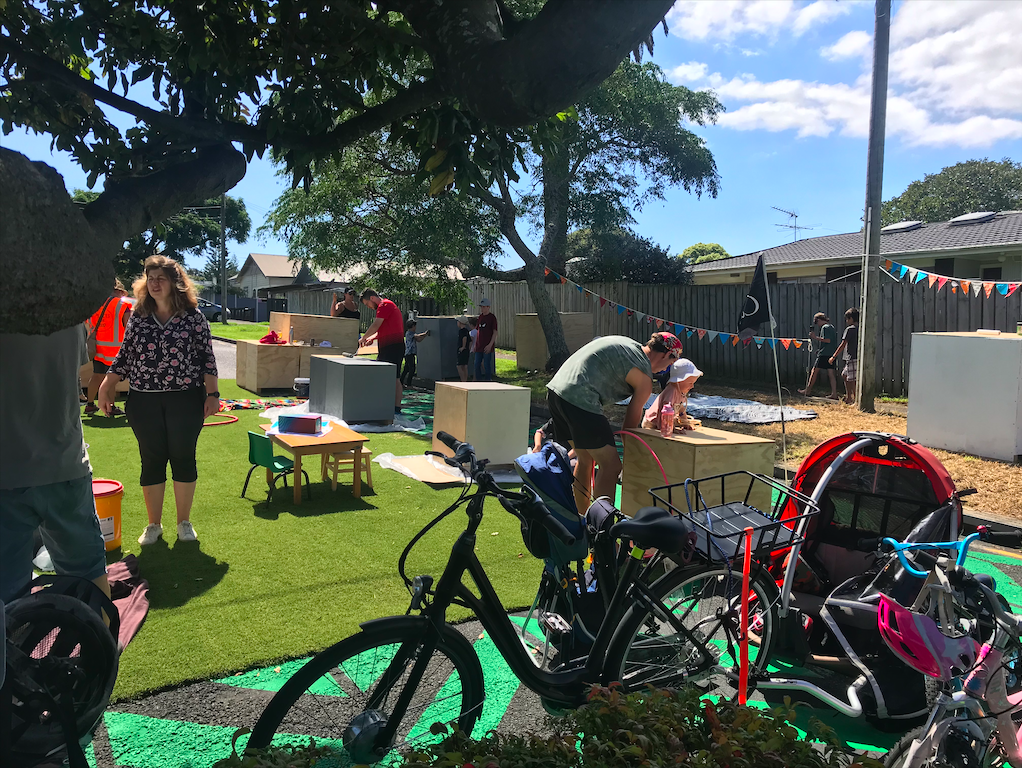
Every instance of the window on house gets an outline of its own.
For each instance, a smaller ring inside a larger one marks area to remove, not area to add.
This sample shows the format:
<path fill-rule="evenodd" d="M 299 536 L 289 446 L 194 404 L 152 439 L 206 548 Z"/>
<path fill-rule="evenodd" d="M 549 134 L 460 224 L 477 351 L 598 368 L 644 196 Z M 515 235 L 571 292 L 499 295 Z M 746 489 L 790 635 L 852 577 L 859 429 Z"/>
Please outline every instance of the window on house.
<path fill-rule="evenodd" d="M 767 280 L 768 284 L 778 284 L 778 277 L 777 272 L 767 272 Z"/>
<path fill-rule="evenodd" d="M 951 258 L 944 258 L 940 259 L 935 259 L 933 270 L 936 274 L 952 277 L 956 276 L 954 271 L 955 267 L 955 259 Z"/>
<path fill-rule="evenodd" d="M 982 269 L 981 278 L 984 281 L 999 281 L 1002 277 L 1002 267 L 987 267 Z"/>
<path fill-rule="evenodd" d="M 848 265 L 846 266 L 828 267 L 826 270 L 826 283 L 841 281 L 843 282 L 853 278 L 857 279 L 861 269 L 859 265 Z"/>

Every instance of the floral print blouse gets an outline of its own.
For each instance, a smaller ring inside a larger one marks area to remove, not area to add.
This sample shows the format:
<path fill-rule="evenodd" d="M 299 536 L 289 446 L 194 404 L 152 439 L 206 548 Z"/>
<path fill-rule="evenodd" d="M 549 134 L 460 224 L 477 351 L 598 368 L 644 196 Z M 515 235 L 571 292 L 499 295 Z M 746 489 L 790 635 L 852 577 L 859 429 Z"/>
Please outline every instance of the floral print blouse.
<path fill-rule="evenodd" d="M 198 309 L 191 309 L 179 316 L 173 316 L 165 325 L 161 325 L 154 314 L 143 317 L 135 314 L 131 316 L 121 348 L 108 371 L 127 379 L 131 390 L 149 392 L 185 390 L 204 386 L 204 375 L 218 375 L 208 322 Z"/>

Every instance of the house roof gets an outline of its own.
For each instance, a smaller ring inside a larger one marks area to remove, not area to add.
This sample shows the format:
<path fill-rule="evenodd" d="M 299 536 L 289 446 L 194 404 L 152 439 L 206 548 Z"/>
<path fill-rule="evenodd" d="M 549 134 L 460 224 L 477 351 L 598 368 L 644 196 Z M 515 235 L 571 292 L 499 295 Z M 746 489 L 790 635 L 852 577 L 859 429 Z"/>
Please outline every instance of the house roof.
<path fill-rule="evenodd" d="M 904 254 L 914 252 L 931 252 L 983 246 L 1012 245 L 1022 246 L 1022 210 L 998 213 L 993 219 L 981 223 L 955 225 L 945 222 L 924 224 L 917 229 L 899 232 L 881 232 L 881 254 Z M 695 272 L 721 271 L 754 267 L 761 253 L 766 265 L 793 264 L 862 256 L 864 234 L 859 232 L 810 238 L 751 253 L 694 265 L 690 268 Z"/>
<path fill-rule="evenodd" d="M 297 262 L 292 262 L 287 255 L 250 253 L 245 263 L 239 271 L 239 275 L 245 273 L 250 264 L 254 265 L 265 277 L 290 278 L 296 277 L 301 268 L 301 264 Z"/>

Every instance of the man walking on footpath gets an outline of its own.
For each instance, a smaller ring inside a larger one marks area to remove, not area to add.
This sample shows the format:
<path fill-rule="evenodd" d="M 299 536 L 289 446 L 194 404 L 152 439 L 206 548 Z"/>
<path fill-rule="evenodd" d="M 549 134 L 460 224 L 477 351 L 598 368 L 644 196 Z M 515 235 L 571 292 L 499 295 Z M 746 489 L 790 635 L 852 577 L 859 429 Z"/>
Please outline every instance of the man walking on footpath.
<path fill-rule="evenodd" d="M 480 313 L 477 326 L 478 333 L 476 338 L 474 350 L 476 354 L 474 367 L 475 381 L 489 381 L 495 374 L 495 347 L 497 336 L 498 325 L 496 317 L 491 312 L 489 298 L 482 298 L 479 304 Z"/>
<path fill-rule="evenodd" d="M 370 346 L 376 340 L 378 349 L 378 361 L 395 364 L 395 414 L 400 416 L 403 391 L 403 387 L 399 374 L 405 353 L 404 324 L 401 312 L 394 302 L 381 297 L 373 289 L 366 289 L 361 294 L 360 301 L 366 306 L 375 311 L 376 317 L 359 343 L 360 347 Z"/>

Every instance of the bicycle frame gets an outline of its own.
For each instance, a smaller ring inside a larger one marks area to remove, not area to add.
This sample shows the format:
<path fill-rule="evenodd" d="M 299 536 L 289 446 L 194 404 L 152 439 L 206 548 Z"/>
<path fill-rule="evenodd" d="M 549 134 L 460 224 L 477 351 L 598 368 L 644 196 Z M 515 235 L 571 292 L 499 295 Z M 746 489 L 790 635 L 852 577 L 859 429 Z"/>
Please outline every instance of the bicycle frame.
<path fill-rule="evenodd" d="M 454 544 L 447 564 L 437 584 L 432 598 L 421 612 L 430 618 L 421 637 L 404 645 L 384 674 L 384 680 L 395 680 L 413 652 L 418 654 L 407 683 L 394 706 L 388 725 L 379 737 L 386 744 L 392 737 L 437 645 L 440 629 L 446 622 L 446 609 L 453 604 L 463 605 L 474 613 L 503 657 L 522 684 L 552 704 L 572 709 L 584 703 L 588 687 L 594 684 L 609 684 L 606 655 L 631 599 L 640 602 L 648 609 L 657 610 L 661 617 L 700 651 L 701 661 L 689 674 L 698 674 L 712 667 L 715 659 L 674 614 L 658 601 L 646 584 L 636 577 L 642 566 L 643 549 L 633 548 L 592 648 L 582 665 L 554 672 L 539 668 L 529 656 L 475 552 L 476 532 L 482 520 L 483 504 L 489 493 L 483 488 L 468 500 L 469 523 Z M 473 594 L 463 580 L 466 572 L 480 595 Z"/>

